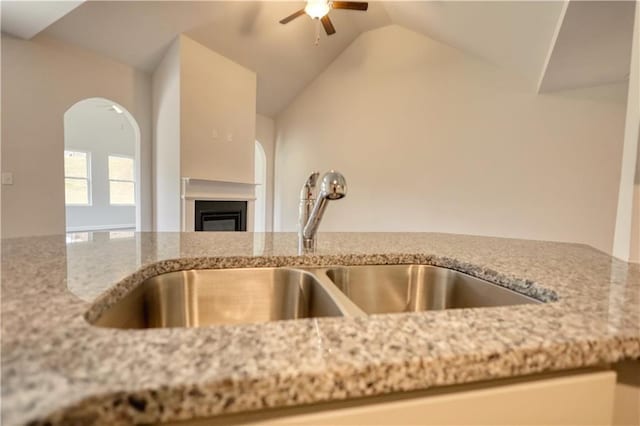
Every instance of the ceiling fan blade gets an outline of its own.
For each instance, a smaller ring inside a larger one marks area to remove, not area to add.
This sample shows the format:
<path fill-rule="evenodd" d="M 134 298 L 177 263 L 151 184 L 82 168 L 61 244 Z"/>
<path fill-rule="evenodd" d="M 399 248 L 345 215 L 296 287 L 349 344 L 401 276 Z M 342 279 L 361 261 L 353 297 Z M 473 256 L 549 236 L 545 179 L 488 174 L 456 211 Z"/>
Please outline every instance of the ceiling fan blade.
<path fill-rule="evenodd" d="M 331 4 L 333 9 L 345 9 L 354 10 L 367 11 L 368 7 L 368 3 L 366 2 L 339 1 L 333 1 Z"/>
<path fill-rule="evenodd" d="M 336 31 L 328 15 L 324 15 L 321 19 L 322 24 L 327 34 L 327 35 L 331 35 L 335 33 Z"/>
<path fill-rule="evenodd" d="M 302 15 L 305 14 L 305 10 L 303 9 L 300 10 L 294 13 L 279 21 L 281 24 L 285 24 Z"/>

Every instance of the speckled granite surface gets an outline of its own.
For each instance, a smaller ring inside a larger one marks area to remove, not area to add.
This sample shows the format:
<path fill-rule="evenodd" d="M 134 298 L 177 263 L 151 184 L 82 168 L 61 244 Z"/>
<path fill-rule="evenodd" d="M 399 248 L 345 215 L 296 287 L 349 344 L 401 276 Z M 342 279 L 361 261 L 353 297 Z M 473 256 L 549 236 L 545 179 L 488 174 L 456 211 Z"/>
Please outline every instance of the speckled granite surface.
<path fill-rule="evenodd" d="M 66 244 L 64 236 L 2 240 L 2 425 L 38 422 L 90 424 L 121 424 L 179 419 L 355 397 L 601 364 L 640 356 L 640 266 L 618 261 L 587 246 L 542 242 L 437 234 L 320 234 L 317 255 L 298 257 L 295 234 L 202 233 L 178 234 L 95 233 L 85 235 L 90 241 Z M 379 264 L 383 263 L 422 263 L 451 267 L 551 302 L 547 304 L 373 316 L 365 318 L 328 318 L 191 329 L 117 330 L 93 327 L 84 318 L 95 316 L 145 278 L 163 272 L 189 268 L 337 264 Z"/>

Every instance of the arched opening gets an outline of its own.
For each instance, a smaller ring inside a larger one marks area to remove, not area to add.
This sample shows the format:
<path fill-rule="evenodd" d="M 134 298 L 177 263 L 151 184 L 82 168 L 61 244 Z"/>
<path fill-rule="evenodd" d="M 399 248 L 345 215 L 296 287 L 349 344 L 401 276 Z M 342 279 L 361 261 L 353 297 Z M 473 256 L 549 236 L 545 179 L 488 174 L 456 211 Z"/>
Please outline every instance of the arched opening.
<path fill-rule="evenodd" d="M 266 193 L 267 171 L 267 163 L 265 151 L 260 143 L 256 140 L 255 145 L 255 152 L 254 173 L 256 186 L 255 189 L 255 197 L 256 195 L 255 206 L 254 232 L 266 232 Z"/>
<path fill-rule="evenodd" d="M 140 129 L 132 115 L 120 104 L 104 98 L 90 98 L 77 102 L 64 113 L 64 165 L 66 228 L 67 232 L 108 230 L 140 230 Z"/>

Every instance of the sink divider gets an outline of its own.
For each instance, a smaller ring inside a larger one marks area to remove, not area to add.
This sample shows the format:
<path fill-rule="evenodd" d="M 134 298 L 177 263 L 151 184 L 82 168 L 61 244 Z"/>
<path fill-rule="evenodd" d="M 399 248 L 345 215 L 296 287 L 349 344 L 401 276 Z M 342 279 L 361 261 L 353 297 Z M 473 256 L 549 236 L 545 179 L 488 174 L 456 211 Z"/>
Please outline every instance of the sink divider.
<path fill-rule="evenodd" d="M 312 275 L 335 303 L 345 318 L 346 317 L 367 317 L 368 315 L 345 295 L 333 282 L 327 275 L 327 271 L 335 267 L 334 266 L 324 267 L 299 267 L 285 267 L 284 269 L 303 271 Z"/>

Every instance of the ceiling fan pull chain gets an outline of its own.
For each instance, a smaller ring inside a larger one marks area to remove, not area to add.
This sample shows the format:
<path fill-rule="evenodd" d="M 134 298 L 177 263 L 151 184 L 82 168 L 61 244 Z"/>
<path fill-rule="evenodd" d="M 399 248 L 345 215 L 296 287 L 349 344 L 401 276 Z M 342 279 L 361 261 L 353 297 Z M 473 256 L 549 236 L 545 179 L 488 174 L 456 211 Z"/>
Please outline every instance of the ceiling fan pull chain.
<path fill-rule="evenodd" d="M 314 45 L 317 46 L 319 45 L 320 37 L 320 19 L 314 19 L 316 22 L 316 35 Z"/>

